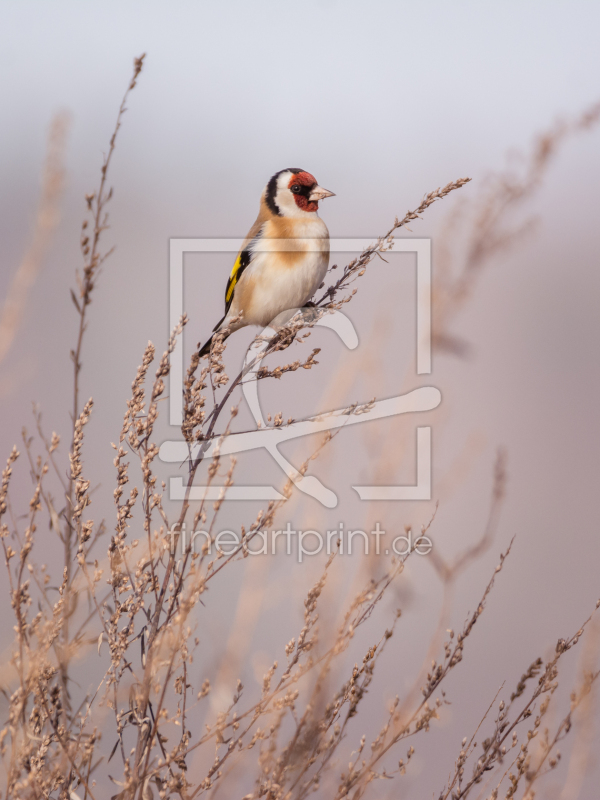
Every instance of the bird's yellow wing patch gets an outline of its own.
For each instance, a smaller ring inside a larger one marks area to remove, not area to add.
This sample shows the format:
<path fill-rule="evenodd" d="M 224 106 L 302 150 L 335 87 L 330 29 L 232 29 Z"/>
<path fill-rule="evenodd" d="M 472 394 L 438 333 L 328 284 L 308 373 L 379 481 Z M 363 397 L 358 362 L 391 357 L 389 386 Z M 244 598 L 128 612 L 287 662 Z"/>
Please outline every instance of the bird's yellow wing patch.
<path fill-rule="evenodd" d="M 226 303 L 227 303 L 231 300 L 235 286 L 237 282 L 237 277 L 238 271 L 240 267 L 241 261 L 241 252 L 237 258 L 232 269 L 228 282 L 225 299 Z"/>
<path fill-rule="evenodd" d="M 251 253 L 249 249 L 244 249 L 239 254 L 232 269 L 227 285 L 225 295 L 225 313 L 227 313 L 232 302 L 235 288 L 243 272 L 251 261 Z"/>

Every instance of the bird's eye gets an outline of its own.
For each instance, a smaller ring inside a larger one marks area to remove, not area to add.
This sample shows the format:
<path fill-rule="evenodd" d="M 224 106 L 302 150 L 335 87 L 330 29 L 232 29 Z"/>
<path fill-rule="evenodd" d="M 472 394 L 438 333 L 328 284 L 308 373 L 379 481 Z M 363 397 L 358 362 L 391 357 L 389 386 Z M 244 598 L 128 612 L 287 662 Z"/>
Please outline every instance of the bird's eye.
<path fill-rule="evenodd" d="M 296 194 L 300 192 L 301 188 L 298 184 L 296 184 L 291 187 L 291 191 Z"/>

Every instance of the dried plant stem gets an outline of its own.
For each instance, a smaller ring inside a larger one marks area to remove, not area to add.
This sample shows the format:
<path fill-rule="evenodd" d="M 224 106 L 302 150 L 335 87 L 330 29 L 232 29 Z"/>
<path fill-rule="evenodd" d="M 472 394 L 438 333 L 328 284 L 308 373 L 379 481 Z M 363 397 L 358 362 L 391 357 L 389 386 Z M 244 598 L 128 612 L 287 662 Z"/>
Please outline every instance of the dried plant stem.
<path fill-rule="evenodd" d="M 16 271 L 9 286 L 0 315 L 0 363 L 4 360 L 10 349 L 22 318 L 28 294 L 38 275 L 59 220 L 58 208 L 64 185 L 64 154 L 68 124 L 67 114 L 61 113 L 55 116 L 51 123 L 42 181 L 42 190 L 34 227 L 32 242 Z"/>
<path fill-rule="evenodd" d="M 355 259 L 347 265 L 338 281 L 328 288 L 320 299 L 315 304 L 321 307 L 333 307 L 331 304 L 340 290 L 345 289 L 358 277 L 364 274 L 364 270 L 374 256 L 393 248 L 393 234 L 402 227 L 406 227 L 412 220 L 419 219 L 426 209 L 438 200 L 444 198 L 453 191 L 461 188 L 472 179 L 464 178 L 449 183 L 445 186 L 429 193 L 424 197 L 420 205 L 414 211 L 408 211 L 400 221 L 397 217 L 387 233 L 377 239 L 375 244 L 367 248 Z"/>
<path fill-rule="evenodd" d="M 105 208 L 112 196 L 112 189 L 107 190 L 107 181 L 110 164 L 115 149 L 117 136 L 130 92 L 135 88 L 137 79 L 142 70 L 145 54 L 134 60 L 133 74 L 119 108 L 117 119 L 101 169 L 100 183 L 97 192 L 86 196 L 87 206 L 92 215 L 92 225 L 91 238 L 87 231 L 89 222 L 84 220 L 80 244 L 84 262 L 82 277 L 78 277 L 78 296 L 71 290 L 71 297 L 78 313 L 78 329 L 75 349 L 70 352 L 73 365 L 72 451 L 75 447 L 76 429 L 80 413 L 80 374 L 82 366 L 82 350 L 87 321 L 87 308 L 91 304 L 93 291 L 100 267 L 112 252 L 112 248 L 103 255 L 100 250 L 101 235 L 108 227 L 108 215 Z M 67 494 L 68 510 L 65 516 L 66 524 L 64 534 L 64 561 L 68 586 L 67 613 L 62 634 L 66 654 L 68 653 L 69 631 L 69 616 L 71 612 L 70 581 L 72 572 L 73 552 L 76 533 L 71 522 L 71 512 L 74 506 L 73 497 L 75 485 L 72 477 L 69 481 Z M 67 659 L 61 666 L 65 688 L 67 684 L 68 654 Z"/>

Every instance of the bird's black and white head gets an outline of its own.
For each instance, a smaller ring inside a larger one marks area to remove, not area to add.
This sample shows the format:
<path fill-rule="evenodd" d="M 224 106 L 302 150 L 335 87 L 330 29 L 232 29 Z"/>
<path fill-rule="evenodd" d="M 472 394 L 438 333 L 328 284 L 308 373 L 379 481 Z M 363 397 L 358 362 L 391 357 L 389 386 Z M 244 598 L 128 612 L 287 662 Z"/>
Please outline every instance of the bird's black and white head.
<path fill-rule="evenodd" d="M 319 201 L 327 197 L 334 196 L 334 193 L 320 187 L 313 175 L 299 168 L 290 168 L 276 173 L 270 180 L 265 188 L 264 197 L 265 202 L 270 212 L 277 216 L 302 218 L 308 215 L 313 215 L 317 212 Z"/>

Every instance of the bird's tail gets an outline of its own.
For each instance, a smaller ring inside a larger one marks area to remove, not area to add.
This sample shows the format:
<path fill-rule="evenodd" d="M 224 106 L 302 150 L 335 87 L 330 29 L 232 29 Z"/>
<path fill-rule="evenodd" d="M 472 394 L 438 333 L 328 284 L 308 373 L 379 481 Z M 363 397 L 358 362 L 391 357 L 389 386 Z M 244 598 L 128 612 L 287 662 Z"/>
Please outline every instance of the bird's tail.
<path fill-rule="evenodd" d="M 211 345 L 215 334 L 213 333 L 199 351 L 199 356 L 202 357 L 210 352 Z"/>
<path fill-rule="evenodd" d="M 210 353 L 210 351 L 213 339 L 216 333 L 219 329 L 225 319 L 225 315 L 215 326 L 211 335 L 204 345 L 200 348 L 199 352 L 199 356 L 202 357 Z"/>

